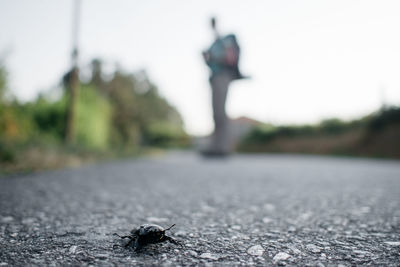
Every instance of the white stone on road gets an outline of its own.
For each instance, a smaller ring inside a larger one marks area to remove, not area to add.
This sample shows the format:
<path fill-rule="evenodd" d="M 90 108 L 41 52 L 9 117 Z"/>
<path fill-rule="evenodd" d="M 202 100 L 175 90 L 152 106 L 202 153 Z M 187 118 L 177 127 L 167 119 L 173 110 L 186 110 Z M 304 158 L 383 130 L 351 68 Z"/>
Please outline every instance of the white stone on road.
<path fill-rule="evenodd" d="M 265 217 L 262 219 L 263 223 L 265 223 L 267 224 L 273 221 L 271 218 Z"/>
<path fill-rule="evenodd" d="M 318 253 L 321 252 L 321 248 L 313 244 L 308 244 L 306 247 L 308 250 L 314 253 Z"/>
<path fill-rule="evenodd" d="M 264 249 L 261 245 L 257 245 L 253 246 L 249 248 L 248 247 L 247 253 L 254 256 L 262 256 L 262 254 L 263 254 L 265 250 Z"/>
<path fill-rule="evenodd" d="M 194 257 L 197 257 L 198 255 L 198 253 L 192 250 L 190 250 L 188 251 L 189 255 L 190 255 Z"/>
<path fill-rule="evenodd" d="M 289 257 L 290 259 L 290 255 L 287 253 L 284 252 L 280 252 L 274 256 L 273 261 L 275 262 L 284 261 L 288 259 Z"/>
<path fill-rule="evenodd" d="M 74 245 L 70 247 L 69 252 L 73 254 L 76 252 L 77 248 L 77 247 L 78 246 Z"/>
<path fill-rule="evenodd" d="M 219 257 L 213 254 L 206 252 L 208 253 L 202 253 L 200 256 L 200 258 L 212 260 L 218 260 Z"/>

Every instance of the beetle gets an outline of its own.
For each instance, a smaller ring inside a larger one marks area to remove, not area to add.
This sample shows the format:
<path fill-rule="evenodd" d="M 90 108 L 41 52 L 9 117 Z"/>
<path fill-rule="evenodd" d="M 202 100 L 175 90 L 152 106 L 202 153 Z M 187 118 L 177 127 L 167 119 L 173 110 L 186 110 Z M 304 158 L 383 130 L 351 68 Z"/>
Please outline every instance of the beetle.
<path fill-rule="evenodd" d="M 144 246 L 151 244 L 159 243 L 167 241 L 177 245 L 181 245 L 180 243 L 171 237 L 168 236 L 164 233 L 176 225 L 174 224 L 169 227 L 170 228 L 165 229 L 159 225 L 153 224 L 145 224 L 131 230 L 130 234 L 125 236 L 121 236 L 116 233 L 113 234 L 123 239 L 129 239 L 129 243 L 126 243 L 124 247 L 132 247 L 134 251 L 138 251 Z"/>

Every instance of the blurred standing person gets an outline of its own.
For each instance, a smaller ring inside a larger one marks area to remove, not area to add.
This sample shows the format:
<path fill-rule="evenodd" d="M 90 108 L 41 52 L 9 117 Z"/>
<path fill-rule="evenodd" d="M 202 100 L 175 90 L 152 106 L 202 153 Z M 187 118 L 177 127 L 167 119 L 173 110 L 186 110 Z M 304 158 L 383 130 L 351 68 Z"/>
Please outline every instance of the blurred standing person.
<path fill-rule="evenodd" d="M 239 61 L 240 49 L 234 34 L 229 34 L 225 36 L 220 36 L 216 26 L 216 18 L 211 18 L 211 26 L 215 36 L 215 40 L 212 44 L 209 49 L 203 52 L 203 58 L 211 71 L 211 75 L 209 79 L 212 91 L 212 104 L 214 124 L 214 131 L 207 149 L 203 153 L 204 155 L 211 156 L 224 156 L 230 154 L 232 151 L 232 145 L 230 133 L 230 121 L 226 113 L 225 107 L 229 86 L 232 81 L 245 78 L 240 72 L 238 65 Z"/>

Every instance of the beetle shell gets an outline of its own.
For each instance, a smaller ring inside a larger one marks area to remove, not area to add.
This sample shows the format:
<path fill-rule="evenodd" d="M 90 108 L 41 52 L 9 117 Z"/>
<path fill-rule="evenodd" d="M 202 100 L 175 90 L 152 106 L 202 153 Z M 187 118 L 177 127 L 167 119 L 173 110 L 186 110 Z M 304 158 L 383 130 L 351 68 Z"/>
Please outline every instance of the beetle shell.
<path fill-rule="evenodd" d="M 150 235 L 158 233 L 165 233 L 165 232 L 164 228 L 158 225 L 152 224 L 146 224 L 142 225 L 138 228 L 135 229 L 130 232 L 138 236 L 141 236 Z"/>

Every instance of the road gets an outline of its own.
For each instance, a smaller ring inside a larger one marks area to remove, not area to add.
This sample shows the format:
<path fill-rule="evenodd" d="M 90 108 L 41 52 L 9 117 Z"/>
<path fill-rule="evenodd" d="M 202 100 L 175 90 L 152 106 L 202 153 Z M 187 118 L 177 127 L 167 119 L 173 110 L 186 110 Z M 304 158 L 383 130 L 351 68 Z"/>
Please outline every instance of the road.
<path fill-rule="evenodd" d="M 79 168 L 44 172 L 34 174 L 0 178 L 0 266 L 53 265 L 99 265 L 103 266 L 126 265 L 154 265 L 175 266 L 200 265 L 204 266 L 259 265 L 345 266 L 369 264 L 376 266 L 400 266 L 400 161 L 292 155 L 237 155 L 227 159 L 204 159 L 194 154 L 181 152 L 175 152 L 164 156 L 99 164 Z M 144 223 L 155 223 L 165 227 L 177 224 L 168 234 L 181 242 L 182 246 L 166 243 L 150 245 L 138 252 L 123 248 L 123 242 L 112 233 L 127 234 L 133 228 Z"/>

